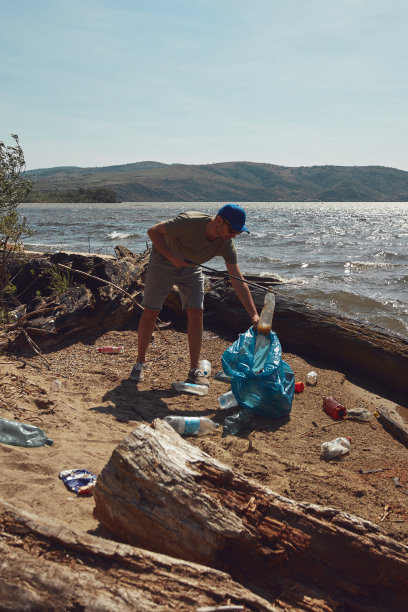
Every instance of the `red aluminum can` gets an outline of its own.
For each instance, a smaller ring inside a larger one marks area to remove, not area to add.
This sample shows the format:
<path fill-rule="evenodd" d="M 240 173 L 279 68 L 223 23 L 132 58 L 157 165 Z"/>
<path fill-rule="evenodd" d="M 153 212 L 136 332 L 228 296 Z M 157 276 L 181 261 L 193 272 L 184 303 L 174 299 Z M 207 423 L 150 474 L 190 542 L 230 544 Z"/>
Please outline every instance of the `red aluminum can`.
<path fill-rule="evenodd" d="M 347 411 L 345 407 L 341 404 L 333 397 L 323 397 L 323 410 L 330 416 L 334 419 L 339 420 L 343 419 L 347 415 Z"/>
<path fill-rule="evenodd" d="M 124 349 L 124 346 L 104 346 L 97 348 L 97 351 L 101 353 L 113 353 L 117 354 L 119 353 L 123 353 Z"/>

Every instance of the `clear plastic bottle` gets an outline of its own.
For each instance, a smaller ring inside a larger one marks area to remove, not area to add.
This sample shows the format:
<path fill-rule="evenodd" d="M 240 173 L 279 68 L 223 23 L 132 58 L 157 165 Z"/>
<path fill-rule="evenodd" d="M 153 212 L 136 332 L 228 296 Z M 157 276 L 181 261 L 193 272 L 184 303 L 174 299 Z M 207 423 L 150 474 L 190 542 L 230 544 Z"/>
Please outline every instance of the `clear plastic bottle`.
<path fill-rule="evenodd" d="M 172 387 L 177 391 L 191 394 L 203 396 L 208 393 L 208 386 L 204 385 L 195 384 L 186 382 L 176 382 L 172 383 Z"/>
<path fill-rule="evenodd" d="M 6 419 L 0 419 L 0 443 L 16 446 L 31 447 L 39 447 L 46 444 L 51 445 L 53 444 L 53 440 L 48 438 L 43 430 L 35 426 L 17 421 L 14 421 Z"/>
<path fill-rule="evenodd" d="M 202 359 L 204 360 L 200 360 L 198 364 L 198 368 L 203 372 L 205 376 L 210 376 L 211 374 L 211 363 L 206 359 Z"/>
<path fill-rule="evenodd" d="M 269 290 L 265 295 L 264 302 L 257 328 L 257 336 L 255 344 L 254 355 L 253 370 L 258 373 L 263 371 L 264 366 L 270 347 L 270 340 L 269 335 L 272 328 L 272 322 L 275 306 L 275 295 Z"/>
<path fill-rule="evenodd" d="M 356 419 L 356 420 L 369 422 L 373 420 L 375 415 L 371 412 L 368 410 L 364 408 L 353 408 L 347 410 L 347 417 Z"/>
<path fill-rule="evenodd" d="M 166 416 L 163 420 L 167 422 L 175 431 L 181 435 L 202 435 L 210 432 L 218 428 L 219 424 L 206 417 L 195 417 L 173 416 Z"/>
<path fill-rule="evenodd" d="M 260 317 L 257 328 L 258 334 L 268 335 L 272 328 L 272 321 L 274 313 L 275 307 L 275 297 L 274 293 L 270 289 L 265 295 L 264 301 L 264 305 L 261 312 Z"/>
<path fill-rule="evenodd" d="M 222 382 L 229 383 L 231 382 L 231 377 L 227 375 L 222 371 L 217 371 L 214 375 L 214 379 Z"/>
<path fill-rule="evenodd" d="M 221 409 L 227 409 L 233 407 L 237 407 L 238 403 L 232 391 L 228 391 L 220 396 L 219 399 L 219 404 Z"/>
<path fill-rule="evenodd" d="M 308 385 L 315 386 L 317 382 L 317 374 L 316 372 L 312 370 L 306 375 L 306 382 Z"/>
<path fill-rule="evenodd" d="M 60 380 L 56 379 L 57 380 L 54 380 L 51 386 L 52 391 L 57 392 L 59 392 L 62 388 L 62 384 Z"/>
<path fill-rule="evenodd" d="M 328 442 L 324 442 L 321 446 L 321 450 L 322 454 L 325 459 L 332 459 L 343 455 L 349 452 L 350 446 L 351 438 L 347 437 L 340 437 L 335 439 Z"/>

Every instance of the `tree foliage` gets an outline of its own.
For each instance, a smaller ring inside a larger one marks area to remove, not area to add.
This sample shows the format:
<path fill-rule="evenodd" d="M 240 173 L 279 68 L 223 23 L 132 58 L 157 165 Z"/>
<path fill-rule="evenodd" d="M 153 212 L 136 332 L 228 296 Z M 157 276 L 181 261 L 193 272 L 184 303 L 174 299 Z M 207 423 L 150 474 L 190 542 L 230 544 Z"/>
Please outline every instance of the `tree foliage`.
<path fill-rule="evenodd" d="M 25 217 L 20 216 L 17 209 L 21 202 L 26 199 L 32 188 L 32 181 L 23 176 L 25 165 L 24 155 L 17 134 L 11 134 L 15 144 L 7 146 L 0 140 L 0 307 L 4 312 L 12 301 L 13 285 L 10 276 L 10 265 L 17 251 L 21 249 L 21 241 L 24 236 L 32 235 L 32 232 L 28 226 Z"/>

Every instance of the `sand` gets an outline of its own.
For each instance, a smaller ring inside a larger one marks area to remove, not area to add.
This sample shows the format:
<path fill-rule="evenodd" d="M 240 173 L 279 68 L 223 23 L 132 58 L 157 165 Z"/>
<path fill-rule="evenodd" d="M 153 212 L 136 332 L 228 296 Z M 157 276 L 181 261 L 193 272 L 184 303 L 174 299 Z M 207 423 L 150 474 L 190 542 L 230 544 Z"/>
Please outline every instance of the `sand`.
<path fill-rule="evenodd" d="M 230 387 L 212 378 L 208 395 L 203 397 L 179 394 L 172 390 L 171 383 L 185 378 L 188 368 L 187 337 L 183 331 L 170 328 L 155 336 L 150 348 L 145 380 L 137 385 L 127 380 L 136 356 L 137 332 L 133 330 L 111 331 L 99 337 L 95 334 L 75 339 L 44 355 L 51 366 L 29 348 L 23 355 L 0 355 L 1 386 L 0 417 L 38 425 L 54 441 L 53 445 L 30 449 L 0 444 L 2 469 L 0 496 L 18 507 L 46 517 L 51 517 L 77 530 L 101 534 L 98 523 L 93 517 L 93 496 L 82 497 L 70 492 L 59 478 L 59 471 L 82 467 L 97 475 L 104 467 L 118 443 L 141 423 L 172 414 L 207 416 L 222 424 L 226 416 L 235 410 L 220 411 L 217 398 Z M 341 509 L 378 524 L 385 533 L 408 545 L 408 449 L 391 436 L 376 419 L 370 424 L 347 419 L 337 423 L 322 411 L 322 398 L 330 394 L 347 407 L 364 407 L 373 412 L 380 406 L 394 408 L 395 404 L 357 383 L 347 379 L 343 372 L 325 368 L 284 351 L 283 358 L 294 370 L 296 381 L 305 381 L 307 372 L 313 369 L 319 374 L 316 387 L 306 386 L 304 392 L 295 395 L 290 419 L 284 420 L 256 418 L 250 427 L 238 436 L 222 437 L 222 427 L 206 436 L 189 438 L 190 442 L 236 470 L 287 497 Z M 211 361 L 213 373 L 221 369 L 221 354 L 232 342 L 206 331 L 201 355 Z M 326 461 L 321 456 L 321 443 L 339 436 L 351 436 L 351 452 L 338 460 Z M 99 354 L 95 347 L 108 344 L 124 344 L 125 352 L 119 355 Z M 57 378 L 62 384 L 60 391 L 53 390 L 52 384 Z"/>

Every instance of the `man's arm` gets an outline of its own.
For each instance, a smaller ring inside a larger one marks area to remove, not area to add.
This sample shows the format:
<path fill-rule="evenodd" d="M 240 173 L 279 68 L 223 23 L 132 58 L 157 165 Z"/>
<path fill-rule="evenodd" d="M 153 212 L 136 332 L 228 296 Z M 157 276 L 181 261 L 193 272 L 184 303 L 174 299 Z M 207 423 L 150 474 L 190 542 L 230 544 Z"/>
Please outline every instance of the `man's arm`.
<path fill-rule="evenodd" d="M 166 227 L 166 222 L 160 222 L 149 229 L 147 233 L 152 242 L 159 252 L 174 265 L 177 267 L 185 267 L 189 265 L 182 257 L 183 256 L 173 253 L 168 247 L 165 238 L 167 234 Z"/>
<path fill-rule="evenodd" d="M 252 321 L 252 325 L 256 327 L 259 320 L 259 316 L 256 309 L 253 299 L 248 286 L 245 282 L 241 282 L 233 278 L 229 278 L 231 283 L 242 304 L 248 313 Z M 244 281 L 244 277 L 243 277 L 238 264 L 226 263 L 227 271 L 232 275 L 236 276 L 240 278 Z"/>

